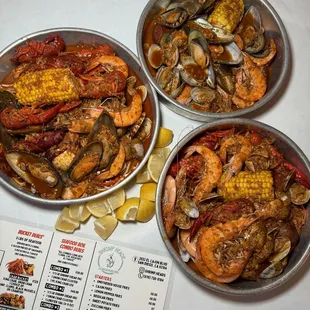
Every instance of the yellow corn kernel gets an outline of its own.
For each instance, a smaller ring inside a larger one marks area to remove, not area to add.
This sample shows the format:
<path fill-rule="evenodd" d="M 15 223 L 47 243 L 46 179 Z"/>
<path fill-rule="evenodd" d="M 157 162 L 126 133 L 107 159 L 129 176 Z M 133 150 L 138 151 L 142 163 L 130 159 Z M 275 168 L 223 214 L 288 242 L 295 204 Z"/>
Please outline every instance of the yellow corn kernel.
<path fill-rule="evenodd" d="M 229 181 L 225 183 L 223 187 L 219 189 L 220 194 L 224 196 L 225 199 L 230 200 L 240 198 L 248 198 L 268 200 L 274 200 L 274 195 L 273 180 L 272 173 L 269 171 L 252 172 L 246 171 L 241 171 L 238 175 L 230 179 Z"/>
<path fill-rule="evenodd" d="M 244 4 L 243 0 L 221 0 L 217 6 L 215 8 L 209 17 L 208 20 L 211 24 L 220 28 L 224 28 L 226 30 L 230 32 L 233 32 L 236 26 L 237 26 L 241 19 L 244 13 Z"/>
<path fill-rule="evenodd" d="M 74 100 L 79 98 L 76 79 L 72 72 L 67 68 L 59 68 L 55 69 L 49 69 L 38 71 L 25 73 L 15 82 L 14 87 L 16 91 L 16 96 L 20 104 L 25 105 L 50 104 Z"/>

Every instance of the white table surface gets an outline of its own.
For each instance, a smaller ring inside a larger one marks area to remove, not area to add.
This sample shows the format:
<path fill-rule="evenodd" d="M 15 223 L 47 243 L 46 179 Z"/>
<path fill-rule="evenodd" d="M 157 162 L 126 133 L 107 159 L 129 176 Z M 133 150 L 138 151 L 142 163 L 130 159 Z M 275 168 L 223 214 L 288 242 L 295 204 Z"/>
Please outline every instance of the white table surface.
<path fill-rule="evenodd" d="M 124 44 L 136 54 L 136 29 L 140 15 L 147 2 L 146 0 L 53 0 L 46 1 L 37 0 L 0 0 L 0 50 L 18 38 L 30 33 L 43 29 L 66 26 L 93 29 L 108 34 Z M 310 21 L 309 17 L 310 7 L 310 0 L 270 0 L 282 19 L 288 32 L 292 49 L 293 59 L 289 82 L 280 99 L 269 104 L 267 108 L 248 116 L 271 125 L 285 133 L 297 143 L 308 157 L 310 157 L 309 121 L 310 115 L 310 102 L 309 98 L 310 90 Z M 201 287 L 189 279 L 177 268 L 172 289 L 169 309 L 173 310 L 204 309 L 262 309 L 266 310 L 285 309 L 309 309 L 310 259 L 306 263 L 296 276 L 280 288 L 260 297 L 231 297 L 217 294 Z M 21 200 L 1 186 L 0 191 L 0 215 L 26 220 L 36 223 L 53 226 L 61 208 L 54 208 L 37 205 Z M 111 239 L 155 250 L 167 251 L 158 232 L 155 217 L 148 224 L 119 224 Z M 161 104 L 162 126 L 170 128 L 174 131 L 174 140 L 172 146 L 176 144 L 179 138 L 188 132 L 187 126 L 196 127 L 200 124 L 184 118 L 173 113 Z M 92 220 L 81 227 L 80 232 L 94 235 Z M 129 197 L 138 195 L 139 186 L 132 185 L 125 188 Z"/>

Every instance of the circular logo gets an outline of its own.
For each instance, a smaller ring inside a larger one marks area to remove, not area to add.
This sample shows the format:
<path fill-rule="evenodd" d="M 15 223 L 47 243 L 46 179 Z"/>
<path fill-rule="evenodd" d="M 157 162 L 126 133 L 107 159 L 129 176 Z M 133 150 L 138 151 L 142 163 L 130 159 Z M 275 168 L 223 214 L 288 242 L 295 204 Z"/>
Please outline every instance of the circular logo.
<path fill-rule="evenodd" d="M 103 272 L 107 274 L 114 274 L 119 272 L 123 265 L 123 262 L 125 258 L 125 256 L 121 250 L 120 249 L 113 246 L 108 246 L 103 248 L 103 249 L 99 251 L 98 264 L 99 269 Z"/>

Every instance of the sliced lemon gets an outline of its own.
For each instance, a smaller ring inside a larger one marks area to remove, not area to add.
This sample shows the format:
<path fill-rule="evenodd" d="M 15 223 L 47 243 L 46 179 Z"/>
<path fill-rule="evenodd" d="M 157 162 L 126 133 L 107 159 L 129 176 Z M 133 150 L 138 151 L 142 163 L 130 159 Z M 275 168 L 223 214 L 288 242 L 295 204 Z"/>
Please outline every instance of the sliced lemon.
<path fill-rule="evenodd" d="M 149 173 L 146 165 L 137 173 L 136 178 L 136 183 L 141 183 L 139 184 L 150 182 L 152 182 L 152 179 Z"/>
<path fill-rule="evenodd" d="M 123 189 L 119 189 L 108 195 L 91 201 L 86 202 L 86 207 L 90 213 L 96 217 L 101 217 L 106 215 L 110 213 L 124 204 L 125 200 L 125 192 Z"/>
<path fill-rule="evenodd" d="M 153 181 L 157 183 L 161 172 L 165 162 L 165 159 L 162 157 L 158 155 L 151 154 L 148 161 L 147 166 L 149 173 Z"/>
<path fill-rule="evenodd" d="M 155 148 L 162 148 L 167 146 L 172 142 L 173 136 L 173 132 L 169 129 L 162 127 L 160 127 L 158 137 L 155 146 Z"/>
<path fill-rule="evenodd" d="M 155 202 L 143 199 L 140 199 L 139 208 L 136 216 L 136 220 L 140 222 L 147 222 L 152 219 L 155 213 Z"/>
<path fill-rule="evenodd" d="M 70 218 L 69 213 L 69 209 L 68 207 L 64 207 L 64 208 L 58 217 L 56 222 L 55 225 L 55 229 L 56 229 L 63 232 L 69 233 L 73 233 L 74 230 L 78 228 L 80 224 L 79 221 L 73 220 L 75 219 Z"/>
<path fill-rule="evenodd" d="M 151 154 L 158 155 L 164 158 L 165 159 L 167 159 L 169 155 L 171 150 L 169 149 L 171 148 L 166 147 L 164 148 L 154 148 Z"/>
<path fill-rule="evenodd" d="M 136 215 L 138 210 L 139 204 L 139 198 L 135 197 L 134 197 L 127 199 L 123 205 L 119 208 L 116 211 L 116 218 L 122 221 L 133 221 L 136 219 Z"/>
<path fill-rule="evenodd" d="M 154 183 L 146 183 L 141 186 L 140 191 L 140 199 L 144 199 L 152 201 L 155 201 L 156 189 L 157 184 L 153 182 Z"/>
<path fill-rule="evenodd" d="M 71 219 L 82 222 L 86 221 L 90 216 L 91 214 L 86 207 L 85 204 L 74 204 L 76 205 L 71 205 L 69 208 L 69 215 Z"/>
<path fill-rule="evenodd" d="M 107 240 L 113 232 L 117 226 L 118 224 L 118 222 L 116 218 L 110 215 L 106 215 L 95 220 L 94 223 L 94 229 L 97 234 L 102 238 L 105 240 Z"/>

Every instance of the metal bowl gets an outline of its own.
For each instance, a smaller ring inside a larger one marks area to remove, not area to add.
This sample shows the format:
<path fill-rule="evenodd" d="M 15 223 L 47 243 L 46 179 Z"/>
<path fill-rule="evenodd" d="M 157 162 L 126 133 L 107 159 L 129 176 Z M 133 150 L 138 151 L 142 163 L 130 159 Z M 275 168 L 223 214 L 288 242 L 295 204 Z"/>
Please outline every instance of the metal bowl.
<path fill-rule="evenodd" d="M 172 111 L 190 119 L 206 122 L 222 118 L 239 117 L 243 115 L 254 111 L 260 108 L 272 99 L 276 94 L 284 83 L 289 70 L 288 69 L 291 61 L 290 54 L 290 50 L 288 38 L 284 25 L 276 11 L 267 0 L 244 0 L 246 9 L 251 5 L 255 6 L 261 15 L 263 26 L 265 30 L 265 35 L 267 39 L 274 39 L 277 46 L 277 55 L 271 66 L 271 75 L 269 78 L 267 91 L 263 98 L 250 107 L 230 112 L 215 113 L 198 111 L 181 104 L 167 94 L 158 86 L 147 65 L 143 49 L 143 41 L 148 27 L 154 16 L 160 12 L 164 8 L 166 8 L 171 1 L 169 0 L 150 0 L 145 7 L 140 17 L 138 25 L 136 37 L 137 51 L 143 69 L 150 81 L 160 95 L 161 101 Z"/>
<path fill-rule="evenodd" d="M 151 140 L 145 155 L 143 159 L 135 170 L 121 182 L 115 186 L 101 193 L 83 198 L 67 200 L 57 200 L 45 199 L 32 195 L 28 192 L 21 190 L 12 184 L 7 176 L 0 170 L 0 183 L 17 195 L 32 201 L 35 201 L 43 204 L 56 205 L 63 205 L 77 203 L 81 203 L 107 195 L 120 188 L 132 180 L 145 164 L 155 144 L 159 129 L 160 119 L 159 106 L 156 92 L 149 82 L 145 74 L 141 68 L 138 58 L 126 47 L 116 40 L 102 33 L 91 30 L 79 28 L 72 28 L 56 28 L 44 30 L 27 35 L 17 40 L 0 52 L 0 81 L 10 71 L 12 70 L 14 66 L 10 61 L 17 47 L 25 44 L 26 40 L 42 40 L 51 34 L 59 34 L 64 40 L 66 44 L 76 44 L 80 42 L 91 44 L 97 43 L 102 44 L 108 44 L 113 48 L 117 55 L 125 61 L 131 69 L 133 69 L 144 85 L 146 86 L 151 105 L 150 110 L 153 116 L 153 124 Z"/>
<path fill-rule="evenodd" d="M 310 253 L 310 203 L 308 203 L 307 213 L 307 222 L 304 226 L 302 232 L 299 242 L 290 255 L 288 260 L 288 264 L 284 269 L 283 273 L 277 277 L 270 279 L 262 279 L 255 281 L 237 280 L 229 284 L 218 284 L 207 279 L 184 263 L 179 254 L 166 234 L 163 222 L 161 208 L 161 199 L 163 191 L 164 181 L 170 166 L 174 159 L 182 148 L 196 137 L 205 132 L 210 131 L 226 129 L 234 127 L 238 130 L 252 130 L 270 138 L 275 139 L 275 145 L 284 156 L 289 159 L 291 163 L 299 169 L 310 179 L 310 162 L 298 146 L 292 140 L 282 133 L 268 125 L 256 121 L 237 118 L 235 119 L 218 120 L 208 124 L 202 125 L 183 138 L 175 147 L 170 154 L 164 166 L 158 182 L 156 194 L 156 212 L 157 222 L 161 236 L 168 250 L 181 270 L 190 278 L 206 288 L 229 295 L 257 295 L 262 294 L 278 287 L 291 278 L 300 268 L 305 262 Z"/>

